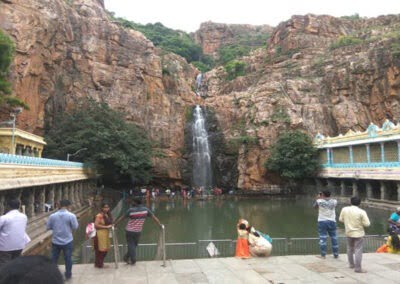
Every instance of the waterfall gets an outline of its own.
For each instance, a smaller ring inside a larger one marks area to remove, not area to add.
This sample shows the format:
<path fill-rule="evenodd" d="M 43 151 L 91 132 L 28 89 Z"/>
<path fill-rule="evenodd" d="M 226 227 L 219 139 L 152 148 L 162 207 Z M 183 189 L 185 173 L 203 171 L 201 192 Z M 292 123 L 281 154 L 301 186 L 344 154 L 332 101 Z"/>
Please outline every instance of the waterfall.
<path fill-rule="evenodd" d="M 197 105 L 194 110 L 194 120 L 192 128 L 193 138 L 193 186 L 200 187 L 207 189 L 212 186 L 211 154 L 208 139 L 208 135 L 207 131 L 205 127 L 205 120 L 204 116 L 203 111 L 199 105 Z"/>

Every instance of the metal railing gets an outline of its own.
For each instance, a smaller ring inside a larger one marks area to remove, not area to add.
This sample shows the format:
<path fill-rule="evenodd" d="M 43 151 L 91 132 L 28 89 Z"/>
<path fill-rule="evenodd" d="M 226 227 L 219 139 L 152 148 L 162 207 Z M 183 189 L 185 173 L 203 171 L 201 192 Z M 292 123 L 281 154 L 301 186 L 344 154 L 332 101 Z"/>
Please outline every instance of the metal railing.
<path fill-rule="evenodd" d="M 84 168 L 84 164 L 82 163 L 76 162 L 72 162 L 60 160 L 42 158 L 26 156 L 8 154 L 0 153 L 0 164 L 15 164 L 22 165 L 45 166 L 67 167 L 80 168 Z"/>
<path fill-rule="evenodd" d="M 165 266 L 166 258 L 171 259 L 185 259 L 206 258 L 213 257 L 207 249 L 212 241 L 218 251 L 217 257 L 231 257 L 235 255 L 236 240 L 227 239 L 219 240 L 200 240 L 196 242 L 172 243 L 165 243 L 165 231 L 163 228 L 161 232 L 164 240 L 161 244 L 149 243 L 139 244 L 137 251 L 137 260 L 156 260 L 159 253 L 158 248 L 161 245 L 163 253 L 162 258 L 164 267 Z M 297 255 L 314 255 L 320 253 L 319 242 L 319 238 L 273 238 L 272 256 Z M 364 239 L 364 252 L 375 252 L 378 247 L 385 243 L 384 235 L 367 235 Z M 90 245 L 86 243 L 82 247 L 82 263 L 90 263 L 94 261 L 94 254 Z M 338 237 L 339 245 L 339 253 L 343 254 L 346 253 L 346 237 L 342 236 Z M 119 244 L 119 254 L 122 255 L 127 252 L 127 245 Z M 112 256 L 108 255 L 106 261 L 113 262 Z M 328 238 L 328 254 L 331 250 L 330 245 L 330 241 Z"/>

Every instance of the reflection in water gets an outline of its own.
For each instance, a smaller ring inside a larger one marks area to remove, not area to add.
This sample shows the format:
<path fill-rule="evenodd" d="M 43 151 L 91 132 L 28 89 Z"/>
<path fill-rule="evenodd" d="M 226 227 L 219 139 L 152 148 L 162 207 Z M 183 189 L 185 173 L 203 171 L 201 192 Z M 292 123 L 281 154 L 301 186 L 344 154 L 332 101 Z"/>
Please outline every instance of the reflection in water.
<path fill-rule="evenodd" d="M 274 237 L 317 237 L 317 211 L 312 206 L 312 200 L 308 199 L 259 199 L 219 199 L 203 201 L 190 200 L 160 201 L 152 202 L 151 207 L 156 215 L 166 227 L 166 242 L 191 242 L 208 239 L 236 239 L 236 222 L 241 217 L 246 218 L 256 228 Z M 371 227 L 366 230 L 367 234 L 386 234 L 386 220 L 391 212 L 367 208 L 366 210 L 371 220 Z M 154 223 L 149 221 L 145 223 L 140 243 L 151 243 L 157 241 L 158 231 Z M 339 224 L 338 235 L 344 235 L 344 226 Z M 337 207 L 337 218 L 341 209 L 344 205 Z"/>

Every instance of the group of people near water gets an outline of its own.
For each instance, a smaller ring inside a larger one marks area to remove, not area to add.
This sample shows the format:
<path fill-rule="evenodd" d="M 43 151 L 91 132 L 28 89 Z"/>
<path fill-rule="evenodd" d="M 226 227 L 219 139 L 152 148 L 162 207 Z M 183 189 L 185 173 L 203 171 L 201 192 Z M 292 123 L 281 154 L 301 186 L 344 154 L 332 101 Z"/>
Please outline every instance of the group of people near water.
<path fill-rule="evenodd" d="M 343 207 L 338 218 L 340 222 L 344 223 L 347 243 L 347 256 L 349 267 L 357 273 L 366 273 L 367 271 L 362 268 L 362 257 L 364 242 L 365 228 L 370 226 L 370 221 L 365 210 L 360 208 L 361 200 L 357 195 L 350 198 L 350 206 Z M 336 232 L 337 228 L 336 223 L 336 212 L 337 200 L 331 197 L 331 192 L 326 190 L 319 193 L 316 197 L 313 206 L 318 209 L 318 228 L 320 251 L 318 258 L 325 259 L 327 254 L 327 238 L 330 237 L 333 257 L 338 259 L 339 255 L 339 245 Z M 389 235 L 385 244 L 378 248 L 377 252 L 400 253 L 400 207 L 398 207 L 394 213 L 392 213 L 388 220 L 388 231 Z"/>
<path fill-rule="evenodd" d="M 19 210 L 21 204 L 19 200 L 14 198 L 7 201 L 7 213 L 0 217 L 0 284 L 7 283 L 45 283 L 60 284 L 72 278 L 72 272 L 73 232 L 78 229 L 79 224 L 76 215 L 70 211 L 72 203 L 66 199 L 60 200 L 58 210 L 50 215 L 46 224 L 47 230 L 52 230 L 51 244 L 51 258 L 42 255 L 26 256 L 21 256 L 22 251 L 31 240 L 26 232 L 27 224 L 27 216 Z M 110 204 L 103 201 L 100 210 L 94 217 L 94 234 L 90 236 L 94 248 L 95 260 L 94 267 L 99 268 L 105 268 L 104 260 L 110 248 L 110 229 L 124 219 L 128 219 L 125 229 L 126 241 L 128 245 L 128 252 L 123 258 L 127 264 L 136 265 L 136 251 L 146 217 L 151 217 L 158 226 L 163 227 L 156 216 L 149 209 L 142 205 L 142 198 L 133 198 L 129 210 L 115 221 L 110 210 Z M 62 251 L 65 263 L 65 272 L 63 278 L 56 264 Z"/>
<path fill-rule="evenodd" d="M 172 189 L 168 188 L 162 189 L 155 187 L 151 188 L 131 189 L 129 191 L 129 196 L 135 196 L 146 197 L 146 199 L 151 199 L 155 200 L 162 196 L 166 197 L 169 199 L 173 199 L 176 197 L 180 197 L 184 199 L 190 199 L 195 197 L 199 197 L 201 198 L 205 196 L 219 196 L 223 194 L 223 190 L 218 187 L 207 187 L 199 186 L 197 187 L 185 187 L 177 189 Z"/>

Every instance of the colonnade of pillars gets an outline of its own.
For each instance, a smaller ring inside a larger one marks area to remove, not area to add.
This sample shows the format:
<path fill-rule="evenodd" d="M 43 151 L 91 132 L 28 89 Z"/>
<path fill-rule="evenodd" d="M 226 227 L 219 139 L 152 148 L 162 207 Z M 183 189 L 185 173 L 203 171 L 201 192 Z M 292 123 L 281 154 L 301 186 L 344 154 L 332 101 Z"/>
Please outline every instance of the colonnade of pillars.
<path fill-rule="evenodd" d="M 376 180 L 366 180 L 344 179 L 315 179 L 318 190 L 329 189 L 337 195 L 344 196 L 359 196 L 370 199 L 377 199 L 389 201 L 400 201 L 400 181 Z"/>
<path fill-rule="evenodd" d="M 31 218 L 46 211 L 49 206 L 56 210 L 60 200 L 67 199 L 71 201 L 73 209 L 77 209 L 88 204 L 88 197 L 96 187 L 95 182 L 88 180 L 84 181 L 78 181 L 66 183 L 52 184 L 48 185 L 8 190 L 4 191 L 0 191 L 0 215 L 4 214 L 4 213 L 8 199 L 12 198 L 16 198 L 20 200 L 22 208 L 24 208 L 26 215 Z"/>

